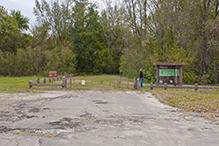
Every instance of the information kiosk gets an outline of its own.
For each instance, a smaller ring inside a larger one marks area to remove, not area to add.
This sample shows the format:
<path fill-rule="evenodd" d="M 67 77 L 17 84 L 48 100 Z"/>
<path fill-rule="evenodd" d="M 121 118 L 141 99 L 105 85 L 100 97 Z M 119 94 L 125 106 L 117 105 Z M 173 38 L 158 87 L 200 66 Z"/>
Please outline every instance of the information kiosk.
<path fill-rule="evenodd" d="M 175 85 L 182 86 L 182 75 L 183 65 L 186 65 L 186 63 L 184 62 L 171 63 L 165 62 L 155 62 L 154 65 L 156 65 L 156 83 L 158 87 L 160 85 L 158 84 L 163 84 L 165 83 Z"/>

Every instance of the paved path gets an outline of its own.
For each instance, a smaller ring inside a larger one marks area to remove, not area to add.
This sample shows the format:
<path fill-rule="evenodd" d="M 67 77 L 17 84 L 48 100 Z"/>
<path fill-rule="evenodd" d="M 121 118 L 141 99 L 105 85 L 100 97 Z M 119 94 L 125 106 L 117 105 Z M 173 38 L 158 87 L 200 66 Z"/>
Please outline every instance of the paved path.
<path fill-rule="evenodd" d="M 0 96 L 0 103 L 5 103 L 0 109 L 0 146 L 191 146 L 218 146 L 219 142 L 219 127 L 215 124 L 211 124 L 211 121 L 206 121 L 197 114 L 190 115 L 187 113 L 177 112 L 177 109 L 162 104 L 149 93 L 141 94 L 130 92 L 117 92 L 111 93 L 91 92 L 81 93 L 72 91 L 50 92 L 46 93 L 16 94 L 5 94 Z"/>

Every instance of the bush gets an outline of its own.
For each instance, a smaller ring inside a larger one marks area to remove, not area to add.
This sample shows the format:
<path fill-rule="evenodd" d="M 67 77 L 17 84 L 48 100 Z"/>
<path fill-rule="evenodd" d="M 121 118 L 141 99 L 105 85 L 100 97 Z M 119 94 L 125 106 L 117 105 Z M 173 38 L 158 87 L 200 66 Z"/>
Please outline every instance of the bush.
<path fill-rule="evenodd" d="M 1 54 L 0 60 L 1 66 L 0 70 L 0 74 L 6 76 L 27 76 L 36 75 L 47 76 L 48 69 L 49 70 L 58 70 L 58 73 L 63 75 L 66 74 L 70 74 L 74 73 L 75 69 L 75 59 L 74 61 L 75 56 L 72 52 L 72 50 L 67 47 L 65 47 L 61 46 L 60 49 L 56 48 L 52 50 L 48 50 L 44 51 L 42 48 L 38 47 L 34 48 L 18 49 L 17 53 L 16 54 L 8 52 L 4 52 L 0 51 L 0 56 Z"/>

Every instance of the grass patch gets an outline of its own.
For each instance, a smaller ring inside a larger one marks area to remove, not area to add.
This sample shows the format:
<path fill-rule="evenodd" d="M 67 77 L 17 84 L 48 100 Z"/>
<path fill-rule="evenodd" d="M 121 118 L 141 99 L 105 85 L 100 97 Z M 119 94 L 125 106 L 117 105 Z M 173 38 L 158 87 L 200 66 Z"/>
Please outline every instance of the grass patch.
<path fill-rule="evenodd" d="M 74 85 L 74 88 L 84 88 L 100 87 L 105 88 L 112 87 L 116 89 L 121 87 L 117 87 L 118 83 L 117 81 L 119 81 L 120 80 L 120 76 L 116 75 L 97 75 L 93 76 L 79 76 L 73 77 L 72 84 L 72 88 Z M 126 77 L 121 77 L 121 85 L 122 88 L 133 88 L 133 81 Z M 67 83 L 67 87 L 70 87 L 70 80 L 68 77 Z M 85 80 L 85 86 L 82 86 L 81 80 Z M 126 81 L 129 80 L 128 82 Z M 97 85 L 92 85 L 95 84 Z"/>
<path fill-rule="evenodd" d="M 44 77 L 38 77 L 35 76 L 31 77 L 0 77 L 0 92 L 10 93 L 29 92 L 37 92 L 43 90 L 62 90 L 62 87 L 47 87 L 39 86 L 41 87 L 35 86 L 34 85 L 32 89 L 29 89 L 29 83 L 28 83 L 30 80 L 35 81 L 39 78 L 42 79 L 44 79 Z M 116 88 L 117 83 L 118 82 L 114 80 L 120 80 L 120 76 L 118 75 L 96 75 L 94 76 L 77 76 L 72 78 L 77 79 L 98 79 L 93 81 L 93 84 L 98 84 L 99 82 L 99 80 L 106 79 L 108 79 L 104 81 L 105 84 L 109 84 L 109 79 L 113 80 L 112 81 L 111 84 L 116 86 L 113 87 L 115 89 L 121 89 L 117 87 Z M 86 85 L 89 85 L 87 86 L 81 87 L 81 80 L 78 80 L 75 84 L 79 87 L 74 88 L 74 90 L 88 90 L 94 87 L 99 88 L 113 88 L 111 87 L 113 86 L 101 85 L 103 84 L 95 85 L 91 85 L 91 81 L 86 81 Z M 127 87 L 127 81 L 126 83 L 125 81 L 121 83 L 122 87 Z M 61 81 L 57 81 L 53 82 L 53 80 L 51 81 L 56 84 L 60 84 L 63 82 Z M 129 80 L 129 78 L 123 77 L 121 75 L 121 80 Z M 129 83 L 129 88 L 131 88 L 133 87 L 133 83 Z M 70 80 L 68 80 L 68 88 L 70 85 Z M 47 84 L 49 84 L 49 81 L 47 81 Z M 43 84 L 43 81 L 40 83 Z M 68 90 L 72 90 L 72 89 L 68 89 Z"/>
<path fill-rule="evenodd" d="M 17 92 L 28 92 L 29 90 L 29 86 L 28 82 L 31 80 L 37 80 L 37 78 L 44 78 L 42 77 L 0 77 L 0 92 L 12 93 Z"/>
<path fill-rule="evenodd" d="M 191 108 L 190 109 L 190 110 L 195 111 L 199 110 L 202 111 L 212 111 L 219 112 L 219 97 L 218 90 L 210 90 L 212 89 L 206 90 L 200 90 L 196 91 L 192 89 L 170 89 L 166 90 L 157 88 L 153 90 L 155 95 L 158 98 L 162 97 L 162 99 L 168 102 L 173 104 Z"/>

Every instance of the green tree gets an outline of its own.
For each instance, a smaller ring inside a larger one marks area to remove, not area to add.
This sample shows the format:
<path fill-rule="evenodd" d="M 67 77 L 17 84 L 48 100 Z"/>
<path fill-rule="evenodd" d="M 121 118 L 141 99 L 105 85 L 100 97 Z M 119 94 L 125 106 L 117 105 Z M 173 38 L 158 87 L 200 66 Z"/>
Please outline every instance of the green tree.
<path fill-rule="evenodd" d="M 73 4 L 74 6 L 74 1 L 72 0 L 68 0 L 64 1 L 64 0 L 60 2 L 59 0 L 57 1 L 52 1 L 51 5 L 49 1 L 48 3 L 47 0 L 36 0 L 36 3 L 34 9 L 34 14 L 36 17 L 39 24 L 39 25 L 48 24 L 48 28 L 49 26 L 52 34 L 52 35 L 56 40 L 59 46 L 62 41 L 67 41 L 68 39 L 68 35 L 67 35 L 70 28 L 72 26 L 74 21 L 71 16 L 73 12 L 72 13 Z"/>
<path fill-rule="evenodd" d="M 4 7 L 0 6 L 0 48 L 2 51 L 6 51 L 15 52 L 19 48 L 23 48 L 29 45 L 29 44 L 31 37 L 24 32 L 26 29 L 27 31 L 29 27 L 28 26 L 29 20 L 28 18 L 23 16 L 20 11 L 14 11 L 16 10 L 11 11 L 11 14 L 8 14 Z"/>

